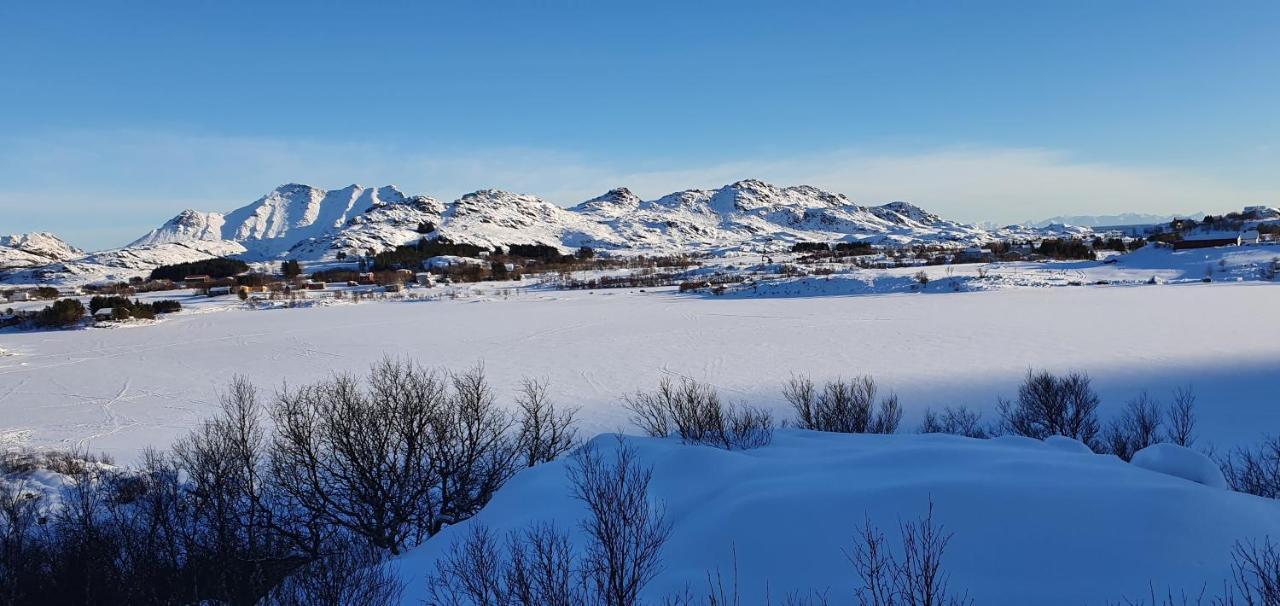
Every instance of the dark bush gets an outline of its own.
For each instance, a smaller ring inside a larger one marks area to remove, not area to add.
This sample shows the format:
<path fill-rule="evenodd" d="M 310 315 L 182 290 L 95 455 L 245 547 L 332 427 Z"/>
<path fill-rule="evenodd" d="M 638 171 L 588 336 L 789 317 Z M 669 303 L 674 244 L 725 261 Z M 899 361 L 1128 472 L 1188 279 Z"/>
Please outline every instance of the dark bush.
<path fill-rule="evenodd" d="M 528 259 L 551 260 L 559 260 L 562 256 L 558 247 L 542 244 L 512 244 L 507 247 L 506 255 Z"/>
<path fill-rule="evenodd" d="M 1008 433 L 1041 439 L 1055 435 L 1065 436 L 1079 440 L 1097 452 L 1100 448 L 1099 437 L 1100 427 L 1096 412 L 1100 399 L 1092 387 L 1090 378 L 1082 372 L 1073 372 L 1063 377 L 1056 376 L 1046 371 L 1029 371 L 1020 389 L 1016 402 L 1000 399 L 997 409 L 1001 417 L 1000 429 Z"/>
<path fill-rule="evenodd" d="M 46 307 L 37 314 L 35 321 L 38 326 L 50 328 L 63 328 L 77 324 L 82 320 L 86 312 L 82 303 L 75 299 L 60 299 Z"/>
<path fill-rule="evenodd" d="M 380 271 L 400 269 L 404 268 L 415 269 L 421 268 L 423 260 L 436 256 L 449 255 L 474 258 L 479 256 L 481 252 L 486 252 L 490 249 L 467 244 L 455 244 L 445 238 L 437 238 L 429 240 L 424 238 L 413 244 L 398 246 L 394 249 L 373 255 L 373 264 L 370 271 Z"/>
<path fill-rule="evenodd" d="M 166 299 L 153 301 L 150 305 L 156 313 L 174 313 L 181 310 L 181 306 L 180 302 L 175 300 Z"/>
<path fill-rule="evenodd" d="M 161 266 L 152 270 L 149 279 L 156 280 L 182 281 L 186 276 L 195 275 L 207 275 L 214 279 L 229 277 L 248 271 L 249 267 L 245 262 L 236 259 L 222 258 L 213 258 L 204 260 Z"/>
<path fill-rule="evenodd" d="M 291 259 L 281 263 L 281 274 L 287 279 L 292 279 L 298 277 L 303 273 L 300 263 L 296 260 Z"/>

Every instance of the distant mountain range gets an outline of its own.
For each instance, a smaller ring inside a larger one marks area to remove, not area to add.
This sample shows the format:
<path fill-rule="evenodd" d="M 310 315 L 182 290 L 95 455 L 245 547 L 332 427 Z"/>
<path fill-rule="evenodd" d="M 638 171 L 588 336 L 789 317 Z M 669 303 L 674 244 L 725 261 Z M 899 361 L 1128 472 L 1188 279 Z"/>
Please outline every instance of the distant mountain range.
<path fill-rule="evenodd" d="M 1204 217 L 1204 212 L 1187 214 L 1165 215 L 1134 213 L 1126 213 L 1110 215 L 1086 215 L 1058 216 L 1036 221 L 1026 221 L 1026 225 L 1034 227 L 1045 227 L 1051 225 L 1069 225 L 1094 228 L 1108 226 L 1141 225 L 1167 223 L 1178 218 L 1192 218 L 1198 220 Z"/>
<path fill-rule="evenodd" d="M 355 254 L 385 250 L 423 238 L 442 238 L 491 248 L 510 244 L 544 244 L 570 251 L 582 246 L 624 254 L 628 252 L 665 253 L 677 252 L 780 251 L 799 241 L 864 241 L 874 243 L 944 243 L 962 247 L 1004 238 L 1045 233 L 1088 233 L 1085 228 L 1011 226 L 989 229 L 948 220 L 903 201 L 874 206 L 857 205 L 845 196 L 808 186 L 779 187 L 757 180 L 743 180 L 715 189 L 688 189 L 645 201 L 622 187 L 567 209 L 533 196 L 489 189 L 476 191 L 447 204 L 425 195 L 407 195 L 392 186 L 366 188 L 356 185 L 330 191 L 296 183 L 281 186 L 249 204 L 226 213 L 187 210 L 123 248 L 86 254 L 47 234 L 11 237 L 16 244 L 0 247 L 0 278 L 7 282 L 119 280 L 146 273 L 155 266 L 218 256 L 234 256 L 250 261 L 328 261 L 340 253 Z"/>

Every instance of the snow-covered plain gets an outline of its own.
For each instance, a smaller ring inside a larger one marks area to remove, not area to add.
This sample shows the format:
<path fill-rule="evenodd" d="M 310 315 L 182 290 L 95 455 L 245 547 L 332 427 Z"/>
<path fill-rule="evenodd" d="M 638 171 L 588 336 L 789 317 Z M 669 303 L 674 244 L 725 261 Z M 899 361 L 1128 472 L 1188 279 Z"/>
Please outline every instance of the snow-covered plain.
<path fill-rule="evenodd" d="M 977 604 L 1042 605 L 1109 604 L 1148 597 L 1149 582 L 1157 591 L 1212 596 L 1228 573 L 1233 542 L 1280 533 L 1280 502 L 1208 486 L 1125 463 L 1116 457 L 1075 452 L 1027 438 L 972 439 L 945 435 L 886 436 L 835 434 L 787 430 L 778 432 L 771 446 L 747 451 L 728 451 L 651 438 L 626 438 L 643 465 L 653 467 L 651 499 L 664 505 L 673 532 L 664 552 L 662 572 L 645 591 L 653 603 L 686 587 L 705 594 L 708 575 L 723 574 L 725 587 L 740 591 L 742 604 L 778 603 L 793 590 L 827 592 L 832 604 L 854 604 L 859 578 L 844 556 L 855 548 L 853 536 L 866 520 L 883 530 L 893 550 L 898 550 L 898 523 L 922 517 L 933 500 L 935 522 L 954 535 L 943 560 L 954 592 L 967 591 Z M 447 530 L 397 562 L 408 587 L 402 604 L 421 604 L 425 575 L 434 570 L 434 559 L 478 523 L 502 537 L 533 524 L 553 522 L 581 546 L 585 543 L 577 526 L 586 509 L 573 499 L 565 474 L 568 463 L 563 460 L 521 472 L 477 517 Z M 607 455 L 617 446 L 612 436 L 600 436 L 595 446 Z"/>
<path fill-rule="evenodd" d="M 1089 371 L 1104 398 L 1104 416 L 1146 388 L 1159 400 L 1176 387 L 1189 385 L 1198 393 L 1201 435 L 1221 447 L 1252 442 L 1280 426 L 1280 326 L 1274 322 L 1280 287 L 1258 282 L 1155 286 L 1005 289 L 985 292 L 937 292 L 876 295 L 741 298 L 679 295 L 671 289 L 525 292 L 453 300 L 363 303 L 295 309 L 246 310 L 231 302 L 192 307 L 155 324 L 113 328 L 0 333 L 0 374 L 0 437 L 33 446 L 84 447 L 130 461 L 147 445 L 165 447 L 216 408 L 218 391 L 236 374 L 244 374 L 268 392 L 286 382 L 296 385 L 342 371 L 361 372 L 382 355 L 410 357 L 428 365 L 457 369 L 483 361 L 499 394 L 511 394 L 521 376 L 547 378 L 558 401 L 579 407 L 586 434 L 630 428 L 618 403 L 623 394 L 654 387 L 661 377 L 684 375 L 711 382 L 729 399 L 780 408 L 779 386 L 793 372 L 811 374 L 816 380 L 867 373 L 900 396 L 913 428 L 924 408 L 963 404 L 990 411 L 999 396 L 1010 397 L 1027 368 Z"/>

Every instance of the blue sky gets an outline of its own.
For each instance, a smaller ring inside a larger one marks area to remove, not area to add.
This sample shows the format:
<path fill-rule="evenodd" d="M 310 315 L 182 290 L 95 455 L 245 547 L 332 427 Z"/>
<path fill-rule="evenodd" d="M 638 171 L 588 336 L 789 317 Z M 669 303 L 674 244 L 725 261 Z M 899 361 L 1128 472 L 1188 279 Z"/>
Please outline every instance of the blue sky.
<path fill-rule="evenodd" d="M 87 248 L 122 244 L 187 207 L 229 211 L 290 180 L 326 187 L 384 183 L 446 199 L 486 186 L 517 190 L 568 205 L 622 184 L 647 197 L 754 176 L 782 184 L 812 183 L 869 204 L 903 198 L 960 220 L 1009 222 L 1058 214 L 1217 211 L 1280 199 L 1280 2 L 1186 2 L 1172 1 L 790 3 L 718 2 L 640 3 L 12 2 L 0 7 L 0 233 L 50 229 Z"/>

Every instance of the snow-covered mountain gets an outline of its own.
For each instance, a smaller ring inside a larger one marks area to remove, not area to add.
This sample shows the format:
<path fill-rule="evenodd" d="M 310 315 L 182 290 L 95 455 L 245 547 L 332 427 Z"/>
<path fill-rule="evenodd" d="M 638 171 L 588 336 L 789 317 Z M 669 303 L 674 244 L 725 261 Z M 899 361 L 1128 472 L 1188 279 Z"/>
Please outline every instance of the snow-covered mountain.
<path fill-rule="evenodd" d="M 64 245 L 34 243 L 53 236 L 45 234 L 26 236 L 27 248 L 51 253 L 43 258 L 31 258 L 29 250 L 7 266 L 30 269 L 15 277 L 12 271 L 3 279 L 118 279 L 147 273 L 153 266 L 231 254 L 249 261 L 275 261 L 288 258 L 312 261 L 389 249 L 427 237 L 494 248 L 514 244 L 544 244 L 569 252 L 583 245 L 607 251 L 658 252 L 781 251 L 800 241 L 860 241 L 889 244 L 931 243 L 962 247 L 998 239 L 1064 233 L 1088 233 L 1087 227 L 1038 229 L 1016 226 L 992 230 L 948 220 L 906 202 L 893 202 L 878 206 L 860 206 L 843 195 L 808 186 L 779 187 L 759 180 L 743 180 L 715 189 L 690 189 L 646 201 L 623 187 L 566 209 L 531 195 L 488 189 L 467 194 L 449 204 L 423 195 L 407 196 L 393 186 L 365 187 L 354 185 L 332 191 L 294 183 L 282 185 L 249 204 L 226 213 L 187 209 L 124 248 L 87 255 Z"/>
<path fill-rule="evenodd" d="M 21 234 L 0 236 L 0 270 L 37 266 L 76 258 L 85 255 L 83 251 L 67 243 L 53 234 L 46 232 L 36 232 Z"/>
<path fill-rule="evenodd" d="M 283 256 L 292 248 L 303 242 L 333 235 L 336 230 L 341 230 L 352 218 L 380 207 L 406 201 L 406 196 L 393 187 L 365 188 L 358 185 L 327 191 L 305 185 L 290 183 L 277 188 L 252 203 L 225 214 L 186 210 L 160 227 L 132 243 L 128 247 L 152 245 L 171 242 L 223 240 L 240 242 L 247 250 L 247 256 L 259 259 L 268 259 Z"/>
<path fill-rule="evenodd" d="M 290 257 L 311 260 L 329 258 L 344 250 L 349 253 L 388 249 L 427 236 L 490 247 L 514 244 L 545 244 L 569 250 L 583 245 L 612 250 L 778 250 L 798 241 L 855 240 L 904 243 L 922 241 L 973 243 L 993 238 L 987 230 L 943 219 L 903 201 L 865 208 L 843 196 L 808 186 L 781 187 L 755 180 L 744 180 L 713 190 L 684 190 L 647 202 L 622 187 L 566 210 L 534 196 L 489 189 L 473 192 L 447 204 L 425 196 L 406 196 L 393 187 L 365 188 L 354 185 L 334 192 L 296 184 L 283 185 L 247 206 L 225 214 L 187 210 L 130 246 L 189 241 L 233 240 L 246 247 L 245 257 L 260 260 Z"/>
<path fill-rule="evenodd" d="M 859 206 L 844 196 L 808 186 L 780 187 L 756 180 L 744 180 L 713 190 L 685 190 L 651 201 L 642 201 L 627 189 L 616 189 L 572 208 L 578 213 L 612 228 L 628 247 L 668 250 L 691 248 L 770 250 L 784 248 L 797 241 L 866 240 L 876 242 L 904 242 L 916 240 L 956 241 L 989 239 L 989 233 L 978 228 L 944 220 L 904 202 L 897 202 L 875 207 Z"/>

